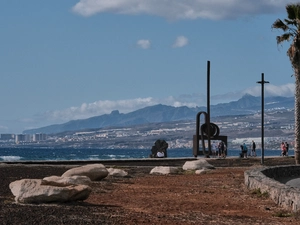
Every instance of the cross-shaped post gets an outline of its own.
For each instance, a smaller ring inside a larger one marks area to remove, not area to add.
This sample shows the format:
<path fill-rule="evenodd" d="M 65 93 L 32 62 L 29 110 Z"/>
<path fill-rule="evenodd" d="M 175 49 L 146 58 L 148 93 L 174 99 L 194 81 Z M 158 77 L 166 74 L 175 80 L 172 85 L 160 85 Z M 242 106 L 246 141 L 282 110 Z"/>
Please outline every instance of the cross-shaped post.
<path fill-rule="evenodd" d="M 269 82 L 264 80 L 264 73 L 262 73 L 261 76 L 261 81 L 259 81 L 255 82 L 261 84 L 261 163 L 263 166 L 264 162 L 264 84 Z"/>

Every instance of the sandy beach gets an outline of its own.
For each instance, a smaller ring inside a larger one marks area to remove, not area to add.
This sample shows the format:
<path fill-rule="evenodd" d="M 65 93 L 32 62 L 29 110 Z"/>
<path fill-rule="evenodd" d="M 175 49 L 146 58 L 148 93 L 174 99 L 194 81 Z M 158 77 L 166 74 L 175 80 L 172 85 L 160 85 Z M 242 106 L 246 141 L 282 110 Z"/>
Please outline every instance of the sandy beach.
<path fill-rule="evenodd" d="M 150 170 L 154 167 L 149 164 L 142 166 L 132 162 L 120 165 L 104 165 L 108 168 L 112 166 L 126 170 L 130 176 L 123 178 L 107 177 L 101 181 L 93 182 L 92 187 L 93 191 L 86 201 L 58 204 L 34 204 L 24 205 L 14 203 L 14 197 L 9 188 L 9 182 L 25 178 L 41 178 L 52 175 L 61 175 L 73 165 L 21 164 L 0 164 L 0 175 L 1 179 L 0 192 L 0 224 L 173 224 L 300 224 L 300 214 L 293 214 L 279 207 L 267 197 L 246 189 L 244 182 L 244 171 L 256 167 L 261 166 L 259 157 L 246 160 L 234 158 L 225 160 L 209 159 L 209 163 L 217 168 L 205 174 L 198 175 L 183 171 L 179 174 L 173 175 L 149 175 Z M 294 164 L 294 159 L 290 157 L 265 158 L 265 166 L 285 165 Z"/>

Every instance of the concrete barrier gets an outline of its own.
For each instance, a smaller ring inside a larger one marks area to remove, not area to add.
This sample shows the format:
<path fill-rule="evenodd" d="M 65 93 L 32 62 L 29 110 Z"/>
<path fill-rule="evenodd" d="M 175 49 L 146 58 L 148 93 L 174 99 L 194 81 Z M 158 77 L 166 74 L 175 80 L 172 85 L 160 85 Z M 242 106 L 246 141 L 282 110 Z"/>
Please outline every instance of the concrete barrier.
<path fill-rule="evenodd" d="M 260 189 L 261 193 L 267 192 L 272 200 L 277 204 L 281 206 L 286 209 L 291 210 L 295 212 L 300 210 L 300 179 L 299 182 L 299 187 L 293 187 L 279 181 L 288 178 L 295 179 L 300 177 L 300 166 L 292 165 L 294 166 L 280 166 L 259 168 L 251 170 L 245 171 L 244 175 L 246 187 L 251 190 L 256 189 Z"/>

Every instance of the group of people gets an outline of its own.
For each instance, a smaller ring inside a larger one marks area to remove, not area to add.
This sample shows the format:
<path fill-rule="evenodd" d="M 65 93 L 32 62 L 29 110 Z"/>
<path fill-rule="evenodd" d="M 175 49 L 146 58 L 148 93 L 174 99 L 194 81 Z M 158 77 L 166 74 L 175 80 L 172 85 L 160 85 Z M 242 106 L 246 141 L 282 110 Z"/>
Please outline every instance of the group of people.
<path fill-rule="evenodd" d="M 248 150 L 246 143 L 243 143 L 243 145 L 240 145 L 241 150 L 240 155 L 241 158 L 256 157 L 256 144 L 254 140 L 253 139 L 250 145 Z M 220 142 L 212 144 L 212 152 L 213 156 L 221 158 L 225 158 L 227 154 L 227 148 L 224 142 L 222 141 L 220 141 Z M 288 156 L 289 146 L 290 145 L 286 142 L 282 142 L 281 145 L 281 156 Z"/>
<path fill-rule="evenodd" d="M 248 154 L 248 149 L 245 143 L 242 143 L 244 144 L 240 146 L 241 148 L 241 152 L 240 157 L 247 158 L 249 156 L 257 157 L 256 156 L 256 142 L 255 144 L 254 140 L 252 140 L 251 147 L 251 152 L 250 150 Z"/>
<path fill-rule="evenodd" d="M 286 142 L 282 142 L 281 145 L 281 156 L 288 156 L 289 144 Z"/>
<path fill-rule="evenodd" d="M 226 158 L 227 152 L 227 148 L 226 144 L 222 141 L 218 142 L 220 143 L 213 143 L 212 148 L 212 153 L 214 156 L 218 156 L 220 158 Z"/>

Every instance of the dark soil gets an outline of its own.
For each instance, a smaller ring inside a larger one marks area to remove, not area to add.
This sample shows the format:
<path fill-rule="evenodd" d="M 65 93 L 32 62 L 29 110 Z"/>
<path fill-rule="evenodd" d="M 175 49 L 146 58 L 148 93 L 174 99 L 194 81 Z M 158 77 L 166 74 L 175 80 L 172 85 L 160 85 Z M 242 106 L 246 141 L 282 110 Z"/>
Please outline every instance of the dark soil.
<path fill-rule="evenodd" d="M 281 208 L 268 198 L 246 189 L 244 182 L 244 171 L 256 167 L 260 166 L 260 158 L 251 158 L 246 160 L 240 159 L 208 159 L 208 161 L 217 168 L 205 174 L 197 175 L 184 171 L 176 175 L 149 175 L 150 170 L 155 166 L 136 166 L 133 161 L 125 165 L 113 165 L 127 171 L 130 175 L 125 178 L 116 178 L 108 177 L 92 184 L 93 191 L 88 199 L 82 202 L 75 202 L 60 204 L 34 204 L 24 205 L 14 203 L 14 197 L 9 188 L 10 182 L 25 178 L 41 178 L 52 175 L 60 175 L 70 168 L 70 165 L 34 165 L 12 164 L 0 164 L 0 176 L 1 180 L 0 191 L 0 224 L 106 224 L 210 224 L 300 224 L 299 216 Z M 265 166 L 270 166 L 294 164 L 294 159 L 290 157 L 265 158 Z"/>

